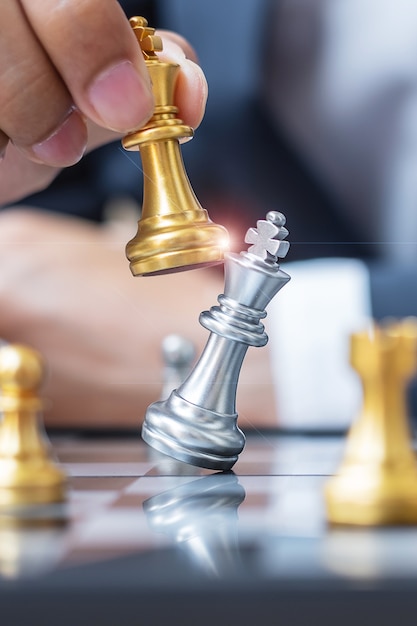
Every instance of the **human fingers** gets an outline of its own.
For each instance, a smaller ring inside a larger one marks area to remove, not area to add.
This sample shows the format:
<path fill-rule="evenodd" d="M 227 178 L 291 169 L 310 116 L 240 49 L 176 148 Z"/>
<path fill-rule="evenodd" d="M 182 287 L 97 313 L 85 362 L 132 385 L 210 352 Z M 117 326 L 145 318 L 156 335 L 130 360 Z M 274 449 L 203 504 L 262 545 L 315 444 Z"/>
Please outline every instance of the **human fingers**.
<path fill-rule="evenodd" d="M 62 169 L 35 162 L 25 157 L 24 153 L 12 144 L 8 146 L 0 166 L 0 207 L 9 205 L 18 201 L 36 192 L 41 191 L 47 187 Z M 86 152 L 93 150 L 98 147 L 121 138 L 122 134 L 113 132 L 98 126 L 87 120 L 88 140 Z"/>
<path fill-rule="evenodd" d="M 33 193 L 40 191 L 48 186 L 56 176 L 60 170 L 43 164 L 34 162 L 26 158 L 23 153 L 12 144 L 8 147 L 3 160 L 0 164 L 0 207 L 11 204 Z"/>
<path fill-rule="evenodd" d="M 39 0 L 35 3 L 30 0 L 2 0 L 0 7 L 0 23 L 11 25 L 0 37 L 0 130 L 30 158 L 53 165 L 62 166 L 77 162 L 84 151 L 87 139 L 84 116 L 102 126 L 122 132 L 127 132 L 143 124 L 152 112 L 152 97 L 145 65 L 131 28 L 116 0 L 68 0 L 58 3 L 54 0 Z"/>
<path fill-rule="evenodd" d="M 0 129 L 0 162 L 4 159 L 8 142 L 9 141 L 7 135 L 5 135 Z"/>
<path fill-rule="evenodd" d="M 85 141 L 84 123 L 73 110 L 70 96 L 47 57 L 46 53 L 39 44 L 27 21 L 20 5 L 16 0 L 3 0 L 0 5 L 0 23 L 8 28 L 2 28 L 0 40 L 0 128 L 2 132 L 0 138 L 1 145 L 4 151 L 6 139 L 10 138 L 17 146 L 28 150 L 33 143 L 35 150 L 37 143 L 53 132 L 62 124 L 66 128 L 73 126 L 74 144 L 67 146 L 67 157 L 69 162 L 73 161 L 75 156 L 72 148 L 78 143 L 82 145 Z"/>
<path fill-rule="evenodd" d="M 165 44 L 170 41 L 178 46 L 182 51 L 186 58 L 198 64 L 198 57 L 196 52 L 193 46 L 181 35 L 175 32 L 166 30 L 158 30 L 158 35 L 162 37 Z"/>
<path fill-rule="evenodd" d="M 208 95 L 208 88 L 206 79 L 202 69 L 197 63 L 197 56 L 193 48 L 184 38 L 177 34 L 165 31 L 157 32 L 162 36 L 163 42 L 163 51 L 158 55 L 162 59 L 169 60 L 178 63 L 181 69 L 178 78 L 176 86 L 175 101 L 179 109 L 180 115 L 184 122 L 194 128 L 198 127 L 203 117 Z"/>

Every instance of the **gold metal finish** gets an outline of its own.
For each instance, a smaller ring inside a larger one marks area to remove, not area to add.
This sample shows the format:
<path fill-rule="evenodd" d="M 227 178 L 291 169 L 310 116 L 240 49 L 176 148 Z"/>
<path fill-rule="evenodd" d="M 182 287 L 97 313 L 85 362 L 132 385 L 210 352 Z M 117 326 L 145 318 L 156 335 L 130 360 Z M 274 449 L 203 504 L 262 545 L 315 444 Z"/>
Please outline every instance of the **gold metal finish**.
<path fill-rule="evenodd" d="M 40 420 L 42 405 L 38 392 L 44 376 L 44 367 L 40 355 L 33 350 L 21 345 L 8 345 L 0 348 L 0 406 L 2 413 L 2 420 L 0 424 L 0 508 L 14 506 L 46 504 L 61 502 L 65 499 L 66 476 L 53 461 L 50 456 L 48 443 Z"/>
<path fill-rule="evenodd" d="M 144 190 L 142 216 L 138 223 L 137 235 L 127 244 L 126 251 L 132 273 L 137 276 L 172 272 L 221 263 L 228 246 L 228 236 L 225 228 L 213 223 L 197 200 L 185 170 L 179 145 L 179 140 L 193 137 L 193 129 L 177 118 L 178 108 L 173 104 L 175 87 L 180 65 L 161 61 L 155 52 L 162 49 L 162 43 L 144 18 L 134 16 L 130 22 L 141 47 L 152 82 L 155 105 L 154 114 L 144 127 L 126 136 L 121 143 L 126 150 L 140 150 L 144 175 Z"/>
<path fill-rule="evenodd" d="M 345 457 L 338 474 L 328 482 L 325 491 L 328 519 L 331 523 L 353 525 L 417 524 L 417 467 L 408 426 L 406 402 L 406 387 L 417 367 L 417 319 L 407 318 L 401 322 L 391 323 L 382 327 L 374 326 L 371 331 L 355 334 L 351 340 L 351 363 L 362 378 L 364 398 L 363 406 L 360 416 L 349 432 Z"/>

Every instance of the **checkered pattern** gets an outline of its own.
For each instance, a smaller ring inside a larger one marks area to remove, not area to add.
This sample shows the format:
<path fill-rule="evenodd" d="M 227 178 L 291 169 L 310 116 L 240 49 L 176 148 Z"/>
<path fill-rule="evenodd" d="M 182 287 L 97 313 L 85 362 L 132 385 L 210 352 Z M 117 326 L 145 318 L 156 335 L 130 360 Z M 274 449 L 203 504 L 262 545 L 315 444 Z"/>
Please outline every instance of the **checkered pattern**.
<path fill-rule="evenodd" d="M 186 504 L 197 517 L 193 524 L 198 525 L 198 494 L 205 491 L 205 484 L 213 472 L 174 461 L 154 451 L 138 439 L 97 440 L 64 438 L 53 440 L 56 456 L 68 474 L 70 487 L 67 509 L 70 524 L 60 532 L 59 562 L 61 567 L 104 559 L 167 545 L 178 540 L 179 528 L 169 528 L 169 522 L 155 527 L 144 509 L 144 503 L 163 495 L 167 498 L 183 489 L 191 489 L 192 494 L 185 493 Z M 235 512 L 239 520 L 239 534 L 248 538 L 263 532 L 303 532 L 309 535 L 320 532 L 324 522 L 321 496 L 323 483 L 336 467 L 344 444 L 340 440 L 310 439 L 301 437 L 278 439 L 272 435 L 249 436 L 246 446 L 234 468 L 236 487 L 241 495 Z M 229 480 L 230 475 L 218 473 L 215 488 L 219 494 L 219 503 L 231 488 L 221 480 Z M 173 495 L 175 506 L 181 510 L 181 499 Z M 210 502 L 210 510 L 216 509 L 216 493 Z M 222 517 L 221 505 L 216 510 L 216 523 Z M 306 520 L 305 513 L 307 505 L 311 513 Z M 193 510 L 193 497 L 197 499 L 197 506 Z"/>
<path fill-rule="evenodd" d="M 228 566 L 232 577 L 241 571 L 242 548 L 256 545 L 256 563 L 264 577 L 284 580 L 309 577 L 313 580 L 368 576 L 373 572 L 382 577 L 417 575 L 415 550 L 417 530 L 413 529 L 378 529 L 373 532 L 336 530 L 327 527 L 323 502 L 323 486 L 339 465 L 345 444 L 344 438 L 278 436 L 259 433 L 250 437 L 232 473 L 217 473 L 176 462 L 150 449 L 138 437 L 114 440 L 61 437 L 52 440 L 57 458 L 69 475 L 69 496 L 65 507 L 50 507 L 51 516 L 68 521 L 65 525 L 18 525 L 0 524 L 0 588 L 5 579 L 39 578 L 41 574 L 55 571 L 76 576 L 85 565 L 113 561 L 119 557 L 151 552 L 174 546 L 200 570 L 211 576 L 225 575 Z"/>

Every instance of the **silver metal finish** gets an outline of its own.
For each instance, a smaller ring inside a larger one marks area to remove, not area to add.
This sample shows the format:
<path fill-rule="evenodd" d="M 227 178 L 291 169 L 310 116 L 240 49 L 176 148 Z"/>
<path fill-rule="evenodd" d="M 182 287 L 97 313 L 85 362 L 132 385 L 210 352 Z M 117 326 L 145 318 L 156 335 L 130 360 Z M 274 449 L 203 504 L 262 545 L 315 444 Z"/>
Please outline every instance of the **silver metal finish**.
<path fill-rule="evenodd" d="M 289 233 L 285 227 L 285 217 L 279 212 L 269 212 L 266 220 L 259 220 L 256 228 L 249 229 L 245 239 L 247 243 L 254 243 L 249 250 L 238 254 L 230 253 L 225 256 L 225 292 L 218 297 L 219 305 L 201 313 L 199 322 L 211 333 L 199 360 L 185 381 L 165 400 L 153 403 L 148 408 L 142 429 L 142 437 L 152 447 L 178 460 L 211 469 L 228 470 L 234 465 L 245 444 L 245 436 L 237 426 L 236 395 L 238 380 L 244 357 L 249 346 L 261 347 L 267 343 L 268 337 L 260 320 L 266 316 L 265 308 L 272 298 L 291 278 L 280 269 L 277 259 L 286 255 L 289 245 L 283 238 Z"/>
<path fill-rule="evenodd" d="M 245 242 L 254 244 L 248 250 L 248 252 L 256 255 L 263 259 L 268 259 L 272 260 L 277 257 L 283 258 L 287 253 L 289 249 L 289 242 L 283 241 L 289 234 L 288 230 L 284 227 L 286 222 L 286 218 L 282 213 L 272 211 L 267 214 L 266 219 L 258 221 L 257 228 L 251 228 L 246 232 Z"/>
<path fill-rule="evenodd" d="M 182 485 L 148 499 L 142 505 L 150 527 L 157 532 L 163 533 L 182 549 L 189 559 L 203 572 L 211 578 L 217 578 L 240 571 L 241 567 L 238 527 L 238 508 L 245 498 L 245 490 L 233 473 L 216 473 Z"/>

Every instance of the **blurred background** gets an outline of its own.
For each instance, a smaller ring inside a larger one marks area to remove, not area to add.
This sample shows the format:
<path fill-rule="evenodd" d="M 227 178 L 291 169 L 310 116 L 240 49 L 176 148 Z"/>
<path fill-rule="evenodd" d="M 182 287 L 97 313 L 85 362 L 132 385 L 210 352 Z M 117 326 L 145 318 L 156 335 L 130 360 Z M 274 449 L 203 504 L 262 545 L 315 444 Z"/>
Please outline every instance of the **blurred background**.
<path fill-rule="evenodd" d="M 121 1 L 127 15 L 145 15 L 152 26 L 174 30 L 186 37 L 195 48 L 210 85 L 207 112 L 194 140 L 184 145 L 182 151 L 193 189 L 213 220 L 226 226 L 239 250 L 246 229 L 272 209 L 286 214 L 291 246 L 287 260 L 300 275 L 298 293 L 290 298 L 307 313 L 292 335 L 286 358 L 293 357 L 298 335 L 296 363 L 304 360 L 308 335 L 317 336 L 308 353 L 319 354 L 342 329 L 345 334 L 363 317 L 385 318 L 417 314 L 416 268 L 417 246 L 417 5 L 411 0 L 261 0 L 212 0 L 198 3 L 187 0 Z M 140 158 L 134 153 L 125 153 L 117 142 L 95 152 L 63 172 L 48 190 L 29 199 L 32 205 L 97 221 L 112 218 L 115 205 L 139 207 L 141 196 Z M 352 265 L 334 266 L 334 258 L 356 261 Z M 309 266 L 304 263 L 327 258 L 330 264 Z M 279 343 L 286 333 L 279 328 L 271 333 Z M 329 320 L 340 319 L 340 328 L 329 329 Z"/>

